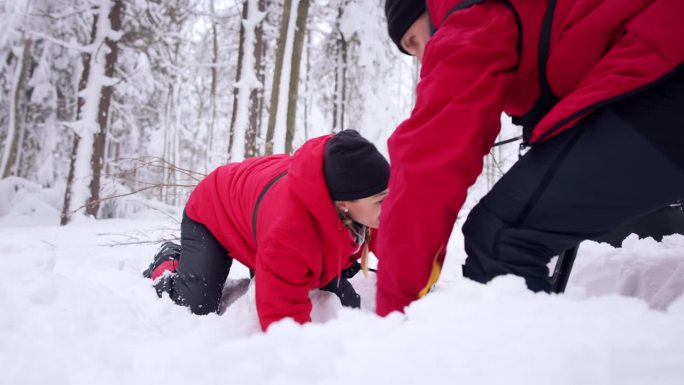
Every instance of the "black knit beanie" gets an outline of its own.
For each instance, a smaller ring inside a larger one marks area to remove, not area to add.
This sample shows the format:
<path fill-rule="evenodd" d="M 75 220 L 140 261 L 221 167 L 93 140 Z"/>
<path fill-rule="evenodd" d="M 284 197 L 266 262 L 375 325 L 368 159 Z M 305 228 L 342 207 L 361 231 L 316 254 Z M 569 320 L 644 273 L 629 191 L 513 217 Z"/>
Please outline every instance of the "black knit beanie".
<path fill-rule="evenodd" d="M 410 27 L 426 10 L 426 0 L 386 0 L 385 5 L 385 12 L 387 20 L 389 35 L 401 52 L 408 54 L 401 45 L 401 39 L 406 32 Z"/>
<path fill-rule="evenodd" d="M 328 140 L 326 144 L 324 158 L 324 173 L 329 192 L 334 201 L 344 201 L 360 199 L 372 196 L 381 192 L 387 188 L 390 170 L 388 162 L 378 151 L 374 145 L 364 138 L 356 130 L 344 130 Z"/>

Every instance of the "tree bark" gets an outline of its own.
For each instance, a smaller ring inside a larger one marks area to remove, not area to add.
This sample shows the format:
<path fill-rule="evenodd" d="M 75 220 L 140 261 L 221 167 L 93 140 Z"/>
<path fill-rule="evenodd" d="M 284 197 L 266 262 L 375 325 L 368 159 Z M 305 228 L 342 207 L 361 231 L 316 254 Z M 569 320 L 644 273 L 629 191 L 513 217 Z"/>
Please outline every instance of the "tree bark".
<path fill-rule="evenodd" d="M 296 116 L 298 96 L 298 88 L 300 76 L 301 58 L 303 47 L 304 38 L 306 35 L 306 24 L 308 17 L 308 13 L 310 5 L 310 0 L 300 0 L 297 9 L 297 15 L 295 35 L 294 36 L 289 89 L 286 128 L 285 152 L 291 155 L 293 148 L 293 142 L 296 125 Z"/>
<path fill-rule="evenodd" d="M 75 133 L 74 136 L 70 158 L 69 172 L 67 177 L 65 193 L 60 221 L 60 225 L 64 226 L 69 222 L 71 214 L 71 210 L 73 183 L 76 171 L 76 163 L 81 137 Z M 90 75 L 90 64 L 92 55 L 89 53 L 82 53 L 82 71 L 79 83 L 79 93 L 83 92 L 87 87 Z M 96 39 L 97 27 L 99 17 L 96 13 L 93 18 L 90 43 L 92 44 Z M 77 118 L 81 116 L 86 100 L 82 97 L 78 97 Z"/>
<path fill-rule="evenodd" d="M 235 83 L 237 84 L 243 77 L 243 64 L 245 52 L 245 27 L 243 21 L 248 18 L 249 0 L 244 0 L 240 24 L 238 58 Z M 234 85 L 233 90 L 233 104 L 229 134 L 228 152 L 228 158 L 229 162 L 233 158 L 231 153 L 233 146 L 234 137 L 239 106 L 239 95 L 240 89 Z"/>
<path fill-rule="evenodd" d="M 173 100 L 174 102 L 174 84 L 173 79 L 168 79 L 170 80 L 167 86 L 165 97 L 163 120 L 161 126 L 164 131 L 163 140 L 163 148 L 162 159 L 166 162 L 172 163 L 171 158 L 173 156 L 172 135 L 172 123 L 171 114 L 174 109 Z M 162 183 L 168 186 L 170 185 L 171 175 L 172 171 L 167 167 L 162 167 Z M 168 187 L 163 189 L 159 189 L 160 195 L 160 200 L 166 203 L 169 201 L 169 191 Z"/>
<path fill-rule="evenodd" d="M 345 129 L 344 125 L 345 111 L 347 81 L 346 80 L 347 52 L 347 43 L 341 33 L 340 34 L 336 44 L 336 68 L 334 88 L 333 107 L 333 132 L 338 132 Z"/>
<path fill-rule="evenodd" d="M 348 44 L 344 37 L 340 34 L 341 38 L 339 42 L 341 48 L 340 52 L 341 68 L 341 93 L 339 101 L 339 123 L 340 131 L 345 130 L 345 116 L 347 93 L 347 76 Z"/>
<path fill-rule="evenodd" d="M 310 91 L 311 73 L 311 62 L 310 58 L 311 50 L 311 33 L 310 29 L 307 29 L 306 46 L 306 65 L 305 86 L 304 121 L 304 140 L 308 141 L 311 128 L 310 125 L 310 112 L 312 101 L 312 96 Z"/>
<path fill-rule="evenodd" d="M 207 140 L 207 150 L 205 156 L 205 172 L 208 172 L 213 162 L 212 158 L 213 150 L 213 140 L 215 123 L 217 118 L 217 101 L 218 63 L 219 53 L 218 38 L 217 25 L 216 21 L 212 21 L 212 53 L 213 53 L 211 73 L 210 104 L 211 114 L 208 131 Z M 210 10 L 213 15 L 214 12 L 214 0 L 210 0 Z"/>
<path fill-rule="evenodd" d="M 238 80 L 235 85 L 236 94 L 234 111 L 233 134 L 230 155 L 230 161 L 240 161 L 245 158 L 247 149 L 254 154 L 256 146 L 256 128 L 249 124 L 257 122 L 256 115 L 252 118 L 255 98 L 260 84 L 258 83 L 255 47 L 256 43 L 256 32 L 260 23 L 262 23 L 264 14 L 260 11 L 258 0 L 246 0 L 243 7 L 242 31 L 244 31 L 240 64 L 240 71 Z M 251 128 L 253 139 L 250 147 L 248 135 Z"/>
<path fill-rule="evenodd" d="M 283 6 L 283 13 L 282 13 L 278 44 L 276 52 L 276 60 L 273 79 L 272 88 L 269 106 L 269 118 L 266 137 L 265 150 L 265 154 L 269 155 L 273 154 L 275 129 L 278 107 L 281 79 L 286 46 L 292 5 L 292 0 L 285 0 Z"/>
<path fill-rule="evenodd" d="M 9 129 L 5 144 L 5 150 L 3 154 L 1 171 L 2 169 L 2 179 L 11 175 L 16 175 L 17 165 L 18 144 L 21 136 L 22 124 L 22 110 L 21 105 L 23 92 L 28 75 L 30 63 L 32 47 L 32 40 L 29 38 L 23 38 L 23 45 L 22 59 L 17 63 L 18 67 L 14 81 L 12 85 L 12 93 L 10 107 Z"/>
<path fill-rule="evenodd" d="M 340 48 L 336 39 L 334 46 L 335 63 L 333 83 L 332 108 L 332 132 L 335 133 L 339 131 L 338 126 L 338 98 L 340 86 L 341 78 L 339 68 L 339 50 Z"/>
<path fill-rule="evenodd" d="M 104 158 L 106 140 L 108 131 L 109 119 L 109 113 L 113 91 L 113 86 L 107 85 L 102 88 L 98 111 L 98 122 L 99 130 L 95 135 L 91 160 L 92 176 L 90 184 L 90 197 L 87 202 L 85 211 L 87 215 L 96 216 L 100 206 L 100 196 L 101 176 Z M 107 38 L 105 43 L 109 50 L 106 56 L 105 75 L 108 78 L 113 78 L 118 57 L 119 48 L 117 42 Z M 117 31 L 121 30 L 123 9 L 123 0 L 114 0 L 113 6 L 109 15 L 112 30 Z"/>
<path fill-rule="evenodd" d="M 113 75 L 113 64 L 116 60 L 117 51 L 111 51 L 114 46 L 109 45 L 114 42 L 110 33 L 115 32 L 116 22 L 120 28 L 120 20 L 124 0 L 101 0 L 97 13 L 93 15 L 93 26 L 91 32 L 91 51 L 83 55 L 84 60 L 83 71 L 79 85 L 80 90 L 77 121 L 71 124 L 75 134 L 61 220 L 62 226 L 69 222 L 72 211 L 76 211 L 70 206 L 81 204 L 85 207 L 86 214 L 94 215 L 99 207 L 99 187 L 105 139 L 102 135 L 107 134 L 109 107 L 112 92 L 109 75 Z M 119 18 L 118 22 L 111 18 Z"/>
<path fill-rule="evenodd" d="M 259 88 L 252 89 L 250 96 L 250 105 L 249 124 L 246 131 L 245 138 L 245 158 L 252 157 L 259 155 L 257 139 L 260 128 L 260 117 L 263 104 L 264 91 L 264 67 L 262 62 L 265 51 L 265 46 L 263 36 L 263 23 L 259 23 L 255 28 L 255 40 L 254 47 L 255 63 L 254 65 L 257 79 L 261 85 Z M 259 0 L 258 5 L 259 12 L 263 12 L 265 8 L 265 0 Z"/>
<path fill-rule="evenodd" d="M 347 81 L 347 59 L 348 43 L 340 28 L 341 19 L 344 13 L 344 9 L 348 2 L 344 1 L 339 4 L 336 26 L 337 38 L 335 46 L 336 62 L 334 91 L 333 104 L 333 132 L 337 132 L 345 130 L 344 123 Z"/>

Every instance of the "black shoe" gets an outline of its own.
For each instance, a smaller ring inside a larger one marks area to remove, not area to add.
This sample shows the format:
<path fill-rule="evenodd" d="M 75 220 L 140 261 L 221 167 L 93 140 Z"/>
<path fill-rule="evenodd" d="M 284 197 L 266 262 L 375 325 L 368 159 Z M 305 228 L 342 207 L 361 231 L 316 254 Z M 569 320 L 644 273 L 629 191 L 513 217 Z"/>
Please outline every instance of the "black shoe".
<path fill-rule="evenodd" d="M 172 242 L 164 242 L 154 256 L 153 261 L 150 265 L 148 269 L 143 272 L 143 277 L 147 278 L 151 278 L 153 272 L 158 266 L 167 261 L 178 260 L 181 254 L 181 246 Z"/>

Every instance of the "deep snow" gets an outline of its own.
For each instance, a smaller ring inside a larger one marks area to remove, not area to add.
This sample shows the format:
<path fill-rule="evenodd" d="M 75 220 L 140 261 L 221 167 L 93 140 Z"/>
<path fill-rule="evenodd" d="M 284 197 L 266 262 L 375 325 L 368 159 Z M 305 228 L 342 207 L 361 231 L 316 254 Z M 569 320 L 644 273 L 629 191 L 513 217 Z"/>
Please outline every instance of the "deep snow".
<path fill-rule="evenodd" d="M 314 324 L 301 326 L 287 320 L 274 325 L 266 334 L 260 332 L 247 270 L 235 263 L 227 286 L 234 287 L 232 302 L 223 315 L 195 316 L 166 298 L 158 299 L 149 281 L 140 276 L 158 246 L 152 242 L 177 235 L 177 223 L 165 216 L 153 217 L 140 212 L 138 219 L 82 220 L 66 227 L 22 220 L 16 213 L 0 217 L 0 338 L 0 384 L 191 384 L 214 383 L 247 384 L 398 384 L 436 383 L 499 384 L 684 384 L 684 236 L 669 236 L 661 243 L 629 237 L 621 250 L 597 243 L 583 243 L 566 295 L 532 294 L 525 289 L 521 278 L 502 277 L 485 286 L 462 279 L 458 270 L 463 257 L 456 231 L 443 276 L 433 292 L 407 309 L 405 315 L 394 314 L 384 319 L 374 316 L 374 276 L 357 275 L 352 281 L 363 298 L 362 310 L 343 309 L 330 293 L 312 291 Z"/>

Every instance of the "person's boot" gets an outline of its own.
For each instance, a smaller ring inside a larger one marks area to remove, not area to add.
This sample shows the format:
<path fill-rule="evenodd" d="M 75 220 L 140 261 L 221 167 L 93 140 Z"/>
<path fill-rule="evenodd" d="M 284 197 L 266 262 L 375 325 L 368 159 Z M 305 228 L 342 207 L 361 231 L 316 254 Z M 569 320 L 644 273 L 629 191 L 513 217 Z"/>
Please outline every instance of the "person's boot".
<path fill-rule="evenodd" d="M 153 261 L 148 268 L 143 273 L 143 277 L 155 280 L 166 271 L 175 272 L 178 266 L 178 262 L 181 254 L 181 246 L 172 242 L 165 242 L 158 250 L 154 256 Z"/>

